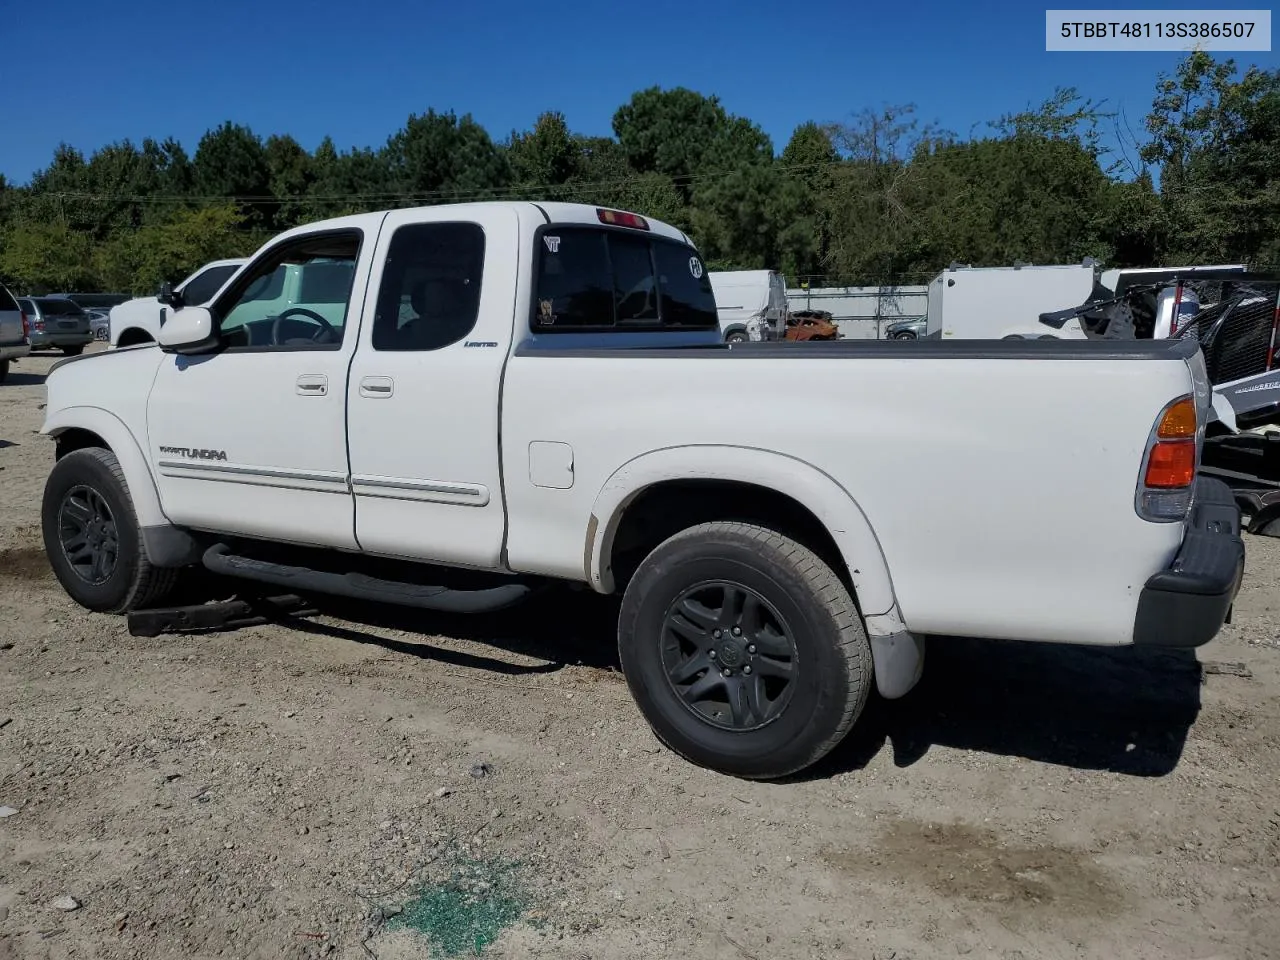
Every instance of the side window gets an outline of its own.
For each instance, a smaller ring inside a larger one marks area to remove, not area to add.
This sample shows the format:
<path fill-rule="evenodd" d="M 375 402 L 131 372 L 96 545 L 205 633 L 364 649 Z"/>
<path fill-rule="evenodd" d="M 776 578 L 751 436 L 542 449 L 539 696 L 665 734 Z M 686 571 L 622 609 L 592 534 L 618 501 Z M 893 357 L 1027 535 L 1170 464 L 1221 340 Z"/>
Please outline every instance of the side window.
<path fill-rule="evenodd" d="M 184 286 L 182 293 L 184 302 L 193 305 L 202 305 L 210 300 L 235 271 L 237 267 L 233 265 L 211 267 L 198 274 Z"/>
<path fill-rule="evenodd" d="M 285 244 L 248 269 L 219 300 L 213 311 L 229 349 L 338 349 L 342 344 L 361 239 L 358 230 L 302 238 Z"/>
<path fill-rule="evenodd" d="M 26 313 L 29 318 L 34 318 L 38 315 L 36 309 L 32 301 L 28 299 L 19 299 L 17 302 L 22 312 Z"/>
<path fill-rule="evenodd" d="M 616 231 L 567 226 L 549 228 L 543 233 L 537 259 L 536 288 L 531 325 L 535 331 L 549 332 L 591 329 L 660 329 L 668 327 L 719 328 L 716 305 L 709 277 L 695 249 L 679 242 Z"/>
<path fill-rule="evenodd" d="M 381 351 L 429 351 L 452 345 L 470 334 L 477 323 L 485 253 L 484 229 L 472 222 L 410 224 L 398 228 L 392 236 L 383 272 L 372 329 L 372 348 Z"/>

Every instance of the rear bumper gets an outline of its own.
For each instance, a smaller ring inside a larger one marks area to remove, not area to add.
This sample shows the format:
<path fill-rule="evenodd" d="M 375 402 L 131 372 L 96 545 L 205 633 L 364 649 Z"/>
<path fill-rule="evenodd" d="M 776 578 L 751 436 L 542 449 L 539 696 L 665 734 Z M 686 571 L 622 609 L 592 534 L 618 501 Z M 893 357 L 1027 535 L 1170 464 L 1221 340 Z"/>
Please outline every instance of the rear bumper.
<path fill-rule="evenodd" d="M 73 346 L 79 344 L 87 344 L 93 341 L 93 335 L 89 330 L 83 331 L 47 331 L 39 333 L 32 332 L 30 336 L 31 345 L 36 348 L 51 346 Z"/>
<path fill-rule="evenodd" d="M 30 345 L 26 343 L 18 344 L 0 345 L 0 360 L 13 360 L 28 356 L 31 349 Z"/>
<path fill-rule="evenodd" d="M 1150 577 L 1141 592 L 1134 627 L 1133 641 L 1136 645 L 1188 648 L 1201 646 L 1213 638 L 1227 620 L 1243 575 L 1246 550 L 1240 534 L 1240 511 L 1228 486 L 1219 480 L 1201 476 L 1197 482 L 1191 521 L 1181 546 L 1170 567 Z"/>

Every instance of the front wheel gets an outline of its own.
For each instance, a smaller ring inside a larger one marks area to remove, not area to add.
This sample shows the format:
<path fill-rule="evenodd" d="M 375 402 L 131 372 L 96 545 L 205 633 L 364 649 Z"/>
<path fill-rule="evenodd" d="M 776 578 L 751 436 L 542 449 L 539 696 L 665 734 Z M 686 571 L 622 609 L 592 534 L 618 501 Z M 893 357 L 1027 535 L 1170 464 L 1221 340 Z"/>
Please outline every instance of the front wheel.
<path fill-rule="evenodd" d="M 729 774 L 754 779 L 780 778 L 813 764 L 843 739 L 864 707 L 874 677 L 870 647 L 850 594 L 831 568 L 807 547 L 774 531 L 747 523 L 713 522 L 687 529 L 663 542 L 641 564 L 625 590 L 619 621 L 620 657 L 627 683 L 643 715 L 663 742 L 690 761 Z"/>
<path fill-rule="evenodd" d="M 725 342 L 732 343 L 745 342 L 749 339 L 748 334 L 744 331 L 734 331 L 725 336 Z"/>
<path fill-rule="evenodd" d="M 913 340 L 917 339 L 916 335 L 911 332 L 901 332 L 894 335 L 894 339 L 901 340 Z"/>
<path fill-rule="evenodd" d="M 85 448 L 68 453 L 56 462 L 45 485 L 42 507 L 43 539 L 49 562 L 62 587 L 75 602 L 93 611 L 117 613 L 142 607 L 166 594 L 175 581 L 177 571 L 154 567 L 147 556 L 122 469 L 113 452 L 100 448 Z"/>

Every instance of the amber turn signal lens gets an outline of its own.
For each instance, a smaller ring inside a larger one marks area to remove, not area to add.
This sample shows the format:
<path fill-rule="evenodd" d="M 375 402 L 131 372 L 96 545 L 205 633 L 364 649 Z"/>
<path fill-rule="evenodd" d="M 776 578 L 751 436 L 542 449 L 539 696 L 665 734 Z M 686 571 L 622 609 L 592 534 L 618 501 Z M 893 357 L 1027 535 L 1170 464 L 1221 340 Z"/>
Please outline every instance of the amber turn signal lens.
<path fill-rule="evenodd" d="M 1194 440 L 1177 440 L 1173 441 L 1158 442 L 1150 451 L 1144 484 L 1149 488 L 1169 489 L 1189 486 L 1194 481 L 1196 466 L 1196 446 Z"/>
<path fill-rule="evenodd" d="M 1197 430 L 1197 418 L 1194 400 L 1190 397 L 1184 397 L 1173 404 L 1164 412 L 1157 429 L 1157 437 L 1162 440 L 1173 439 L 1194 438 Z"/>

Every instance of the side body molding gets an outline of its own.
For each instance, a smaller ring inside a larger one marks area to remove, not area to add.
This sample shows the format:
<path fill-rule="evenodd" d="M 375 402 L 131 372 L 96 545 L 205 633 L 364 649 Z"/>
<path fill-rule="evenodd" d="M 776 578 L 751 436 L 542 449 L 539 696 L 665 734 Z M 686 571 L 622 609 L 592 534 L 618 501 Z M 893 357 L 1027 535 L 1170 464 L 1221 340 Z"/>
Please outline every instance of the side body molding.
<path fill-rule="evenodd" d="M 772 489 L 791 497 L 810 511 L 830 532 L 850 573 L 869 636 L 890 636 L 906 631 L 895 597 L 891 579 L 882 549 L 864 513 L 848 491 L 827 474 L 804 461 L 782 454 L 753 448 L 724 445 L 687 445 L 660 449 L 639 456 L 620 466 L 604 484 L 593 505 L 586 549 L 586 572 L 595 591 L 612 592 L 615 586 L 609 562 L 614 537 L 627 507 L 643 490 L 662 481 L 706 479 L 742 482 Z"/>

